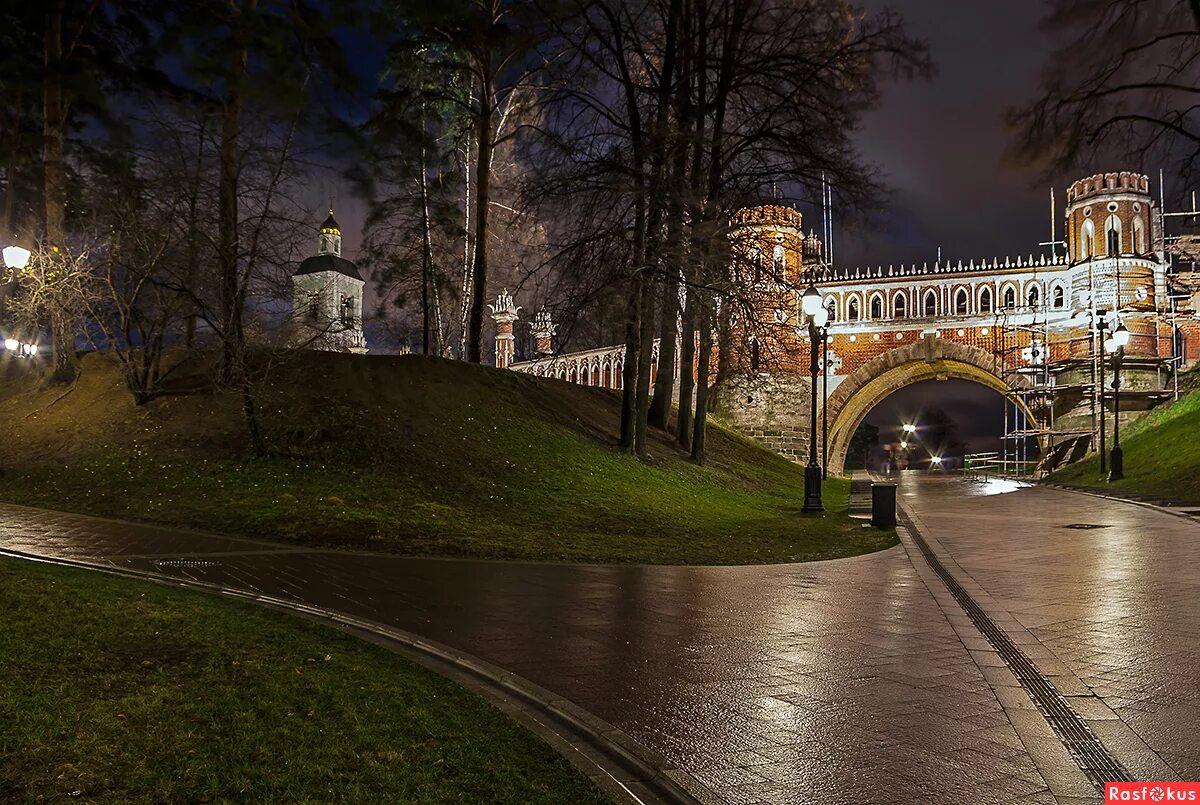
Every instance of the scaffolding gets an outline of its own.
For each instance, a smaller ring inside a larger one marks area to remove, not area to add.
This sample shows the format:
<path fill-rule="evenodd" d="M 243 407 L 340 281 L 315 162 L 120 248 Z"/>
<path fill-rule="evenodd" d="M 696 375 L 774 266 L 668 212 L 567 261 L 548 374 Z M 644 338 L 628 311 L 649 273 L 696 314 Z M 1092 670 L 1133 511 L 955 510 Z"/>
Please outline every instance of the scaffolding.
<path fill-rule="evenodd" d="M 1138 311 L 1154 320 L 1154 359 L 1132 359 L 1144 369 L 1153 367 L 1158 373 L 1158 389 L 1106 389 L 1104 349 L 1096 322 L 1103 311 L 1097 306 L 1097 289 L 1090 266 L 1088 274 L 1088 309 L 1070 320 L 1060 333 L 1050 323 L 1051 304 L 1047 294 L 1040 293 L 1036 305 L 1026 305 L 1024 309 L 1033 313 L 1030 323 L 1016 324 L 1008 310 L 997 311 L 992 350 L 998 366 L 1027 379 L 1023 383 L 1008 383 L 1003 397 L 1001 450 L 990 454 L 973 454 L 974 470 L 1010 477 L 1043 475 L 1051 468 L 1079 459 L 1090 450 L 1102 449 L 1106 405 L 1118 393 L 1122 400 L 1140 397 L 1147 406 L 1179 395 L 1178 373 L 1188 357 L 1178 321 L 1195 315 L 1180 305 L 1200 284 L 1193 279 L 1200 256 L 1200 234 L 1186 232 L 1167 234 L 1168 219 L 1180 219 L 1195 228 L 1200 219 L 1194 191 L 1190 210 L 1167 212 L 1160 170 L 1160 194 L 1153 251 L 1162 266 L 1166 294 L 1154 293 L 1154 311 Z M 1056 403 L 1065 396 L 1087 402 L 1089 414 L 1084 427 L 1076 421 L 1061 428 L 1056 420 Z M 1117 257 L 1112 313 L 1117 314 L 1124 309 L 1120 276 L 1122 257 Z M 1052 255 L 1066 243 L 1055 238 L 1054 196 L 1051 192 L 1051 240 L 1038 245 L 1050 246 Z M 1162 346 L 1164 324 L 1170 341 L 1169 358 Z M 1082 336 L 1069 327 L 1087 322 Z M 1191 265 L 1186 272 L 1180 271 L 1176 258 Z M 1075 381 L 1064 379 L 1074 373 Z"/>

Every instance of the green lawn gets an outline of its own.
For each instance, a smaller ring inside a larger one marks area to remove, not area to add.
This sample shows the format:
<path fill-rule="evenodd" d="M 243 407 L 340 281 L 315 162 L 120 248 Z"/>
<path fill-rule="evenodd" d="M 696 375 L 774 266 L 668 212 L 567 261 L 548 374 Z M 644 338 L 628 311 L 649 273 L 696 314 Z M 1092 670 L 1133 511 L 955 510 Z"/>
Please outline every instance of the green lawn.
<path fill-rule="evenodd" d="M 664 435 L 655 435 L 643 460 L 616 451 L 617 394 L 465 364 L 418 357 L 357 359 L 347 355 L 304 356 L 326 379 L 335 401 L 317 392 L 299 397 L 302 384 L 282 370 L 260 406 L 274 454 L 261 460 L 246 457 L 237 419 L 219 397 L 166 399 L 130 413 L 124 399 L 84 388 L 61 401 L 27 397 L 0 406 L 14 420 L 11 431 L 25 455 L 0 478 L 0 500 L 117 517 L 136 518 L 288 542 L 425 555 L 648 563 L 758 563 L 823 559 L 857 554 L 895 545 L 895 534 L 865 529 L 845 515 L 849 482 L 834 478 L 825 485 L 826 515 L 802 516 L 803 469 L 716 424 L 710 431 L 708 462 L 698 467 Z M 96 439 L 70 441 L 64 459 L 57 447 L 72 433 L 96 434 Z M 83 421 L 64 406 L 73 406 L 93 419 Z"/>
<path fill-rule="evenodd" d="M 0 559 L 0 606 L 5 614 L 0 636 L 0 801 L 165 802 L 255 802 L 600 803 L 607 799 L 563 758 L 480 697 L 381 648 L 328 628 L 241 603 L 92 572 Z"/>
<path fill-rule="evenodd" d="M 1049 476 L 1049 480 L 1069 484 L 1125 490 L 1170 499 L 1200 502 L 1200 424 L 1200 391 L 1191 391 L 1172 404 L 1166 404 L 1152 410 L 1122 430 L 1121 437 L 1125 476 L 1123 480 L 1111 483 L 1101 479 L 1098 457 L 1094 454 Z M 1107 437 L 1111 448 L 1111 429 Z"/>

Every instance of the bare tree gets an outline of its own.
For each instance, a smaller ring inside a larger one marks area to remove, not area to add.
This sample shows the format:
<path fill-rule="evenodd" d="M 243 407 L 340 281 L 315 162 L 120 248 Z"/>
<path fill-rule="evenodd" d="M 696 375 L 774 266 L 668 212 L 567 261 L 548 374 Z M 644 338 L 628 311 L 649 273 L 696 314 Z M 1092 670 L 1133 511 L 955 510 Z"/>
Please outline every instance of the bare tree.
<path fill-rule="evenodd" d="M 1144 166 L 1157 158 L 1177 167 L 1180 176 L 1191 176 L 1200 158 L 1200 3 L 1195 0 L 1050 0 L 1043 28 L 1059 44 L 1043 72 L 1041 96 L 1026 107 L 1008 110 L 1007 119 L 1014 132 L 1011 155 L 1053 177 L 1064 171 L 1091 167 L 1098 158 L 1120 157 Z"/>

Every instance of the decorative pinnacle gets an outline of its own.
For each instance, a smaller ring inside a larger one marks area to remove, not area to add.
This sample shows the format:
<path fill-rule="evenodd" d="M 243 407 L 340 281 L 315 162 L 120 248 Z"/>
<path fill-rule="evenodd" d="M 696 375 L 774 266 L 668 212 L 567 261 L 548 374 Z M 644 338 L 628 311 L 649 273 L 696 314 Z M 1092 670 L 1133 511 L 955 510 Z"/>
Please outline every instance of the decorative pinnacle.
<path fill-rule="evenodd" d="M 550 312 L 543 308 L 536 313 L 535 318 L 531 326 L 532 332 L 535 338 L 544 339 L 552 338 L 556 333 L 557 325 L 552 322 Z"/>
<path fill-rule="evenodd" d="M 520 308 L 515 306 L 513 298 L 506 287 L 498 296 L 495 304 L 488 306 L 495 321 L 511 323 L 518 319 Z"/>

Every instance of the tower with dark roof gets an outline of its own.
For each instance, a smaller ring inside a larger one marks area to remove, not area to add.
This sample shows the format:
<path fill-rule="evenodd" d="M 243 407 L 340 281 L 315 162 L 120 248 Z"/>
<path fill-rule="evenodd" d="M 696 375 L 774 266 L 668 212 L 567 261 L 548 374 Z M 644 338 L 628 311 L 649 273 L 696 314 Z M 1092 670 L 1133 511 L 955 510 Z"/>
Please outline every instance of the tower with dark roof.
<path fill-rule="evenodd" d="M 341 231 L 331 208 L 327 218 L 319 229 L 317 254 L 306 258 L 292 276 L 297 345 L 307 348 L 361 354 L 368 352 L 362 325 L 363 293 L 365 282 L 353 262 L 341 257 Z"/>

